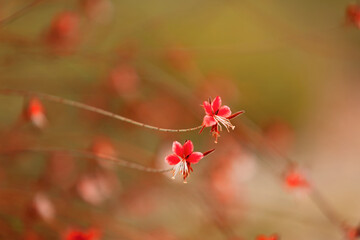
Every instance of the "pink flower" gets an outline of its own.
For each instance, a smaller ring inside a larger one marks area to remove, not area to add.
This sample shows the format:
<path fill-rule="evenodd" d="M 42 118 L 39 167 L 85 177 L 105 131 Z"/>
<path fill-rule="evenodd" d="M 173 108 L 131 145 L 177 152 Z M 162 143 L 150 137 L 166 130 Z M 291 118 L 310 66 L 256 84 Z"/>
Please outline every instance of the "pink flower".
<path fill-rule="evenodd" d="M 77 184 L 77 189 L 78 193 L 83 200 L 91 204 L 95 205 L 99 205 L 101 204 L 110 198 L 114 192 L 112 182 L 107 178 L 105 174 L 98 174 L 93 176 L 87 175 L 86 175 L 80 178 Z"/>
<path fill-rule="evenodd" d="M 198 152 L 193 152 L 194 148 L 193 143 L 189 140 L 187 140 L 182 146 L 178 141 L 174 141 L 172 146 L 172 150 L 174 154 L 168 155 L 165 159 L 169 165 L 174 165 L 173 170 L 173 180 L 179 171 L 183 176 L 184 183 L 186 183 L 186 179 L 193 170 L 191 166 L 191 164 L 193 164 L 197 163 L 205 156 L 215 150 L 213 149 L 204 153 Z"/>
<path fill-rule="evenodd" d="M 231 111 L 229 107 L 225 105 L 221 107 L 221 99 L 218 95 L 213 102 L 209 97 L 209 101 L 204 101 L 203 105 L 202 106 L 204 109 L 206 114 L 203 119 L 202 129 L 200 130 L 200 134 L 204 128 L 207 127 L 211 127 L 211 131 L 213 135 L 215 138 L 215 143 L 217 143 L 217 139 L 220 135 L 219 132 L 219 128 L 221 132 L 222 130 L 222 126 L 224 126 L 229 132 L 229 128 L 233 129 L 236 127 L 235 126 L 231 124 L 230 119 L 234 118 L 243 113 L 244 113 L 244 111 L 240 111 L 233 114 L 231 114 Z"/>
<path fill-rule="evenodd" d="M 35 196 L 33 201 L 33 205 L 34 209 L 41 218 L 48 222 L 50 222 L 55 218 L 56 212 L 53 204 L 49 198 L 44 193 L 40 192 L 37 192 Z"/>

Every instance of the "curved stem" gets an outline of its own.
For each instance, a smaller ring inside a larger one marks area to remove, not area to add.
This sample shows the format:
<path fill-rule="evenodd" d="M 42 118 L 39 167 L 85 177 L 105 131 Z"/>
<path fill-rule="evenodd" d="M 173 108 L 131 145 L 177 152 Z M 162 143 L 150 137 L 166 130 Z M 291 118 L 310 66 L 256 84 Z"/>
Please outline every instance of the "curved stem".
<path fill-rule="evenodd" d="M 158 169 L 149 167 L 130 161 L 121 159 L 111 156 L 100 154 L 96 154 L 83 150 L 69 149 L 53 147 L 48 147 L 50 148 L 31 148 L 19 149 L 12 151 L 4 152 L 0 153 L 1 154 L 7 154 L 13 152 L 42 152 L 46 153 L 59 152 L 68 153 L 72 155 L 77 155 L 103 161 L 109 161 L 117 164 L 124 167 L 140 171 L 155 173 L 162 173 L 169 172 L 173 169 L 172 168 L 166 169 Z"/>
<path fill-rule="evenodd" d="M 93 112 L 119 120 L 125 122 L 141 127 L 164 132 L 185 132 L 194 131 L 199 129 L 203 126 L 199 126 L 185 129 L 172 129 L 162 128 L 150 125 L 133 120 L 116 114 L 99 108 L 95 107 L 82 103 L 71 100 L 66 99 L 56 96 L 47 94 L 23 90 L 8 89 L 0 88 L 0 94 L 8 95 L 31 96 L 36 96 L 40 98 L 59 103 L 71 106 Z"/>
<path fill-rule="evenodd" d="M 18 10 L 9 16 L 4 18 L 0 20 L 0 27 L 1 27 L 14 21 L 25 14 L 26 13 L 34 6 L 41 2 L 43 0 L 34 0 Z"/>

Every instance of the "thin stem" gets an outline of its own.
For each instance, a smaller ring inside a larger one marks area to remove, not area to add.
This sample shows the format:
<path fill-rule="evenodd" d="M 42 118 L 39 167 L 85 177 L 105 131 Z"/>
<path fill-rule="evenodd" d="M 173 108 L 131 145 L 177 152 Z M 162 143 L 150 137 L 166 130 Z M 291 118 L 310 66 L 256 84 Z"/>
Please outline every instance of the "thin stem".
<path fill-rule="evenodd" d="M 31 2 L 18 10 L 9 16 L 6 17 L 0 20 L 0 27 L 1 27 L 12 22 L 16 20 L 22 16 L 26 13 L 34 6 L 41 2 L 43 0 L 35 0 Z"/>
<path fill-rule="evenodd" d="M 172 168 L 168 169 L 158 169 L 149 167 L 130 161 L 121 159 L 111 156 L 100 154 L 96 154 L 83 150 L 69 149 L 53 147 L 48 147 L 50 148 L 31 148 L 19 149 L 12 151 L 8 151 L 0 153 L 1 154 L 7 154 L 11 152 L 42 152 L 46 153 L 59 152 L 68 153 L 72 155 L 77 155 L 94 159 L 102 161 L 109 161 L 117 164 L 123 167 L 132 169 L 140 171 L 155 173 L 163 173 L 168 172 L 172 170 Z"/>
<path fill-rule="evenodd" d="M 30 97 L 31 96 L 36 96 L 40 98 L 59 103 L 82 109 L 93 112 L 119 120 L 125 122 L 141 127 L 164 132 L 185 132 L 194 131 L 199 129 L 203 126 L 199 126 L 185 129 L 172 129 L 162 128 L 146 124 L 127 118 L 105 110 L 95 107 L 82 103 L 71 100 L 66 99 L 56 96 L 47 94 L 23 90 L 8 89 L 0 88 L 0 94 L 7 95 L 13 95 L 26 96 Z"/>
<path fill-rule="evenodd" d="M 341 219 L 332 208 L 329 204 L 320 193 L 314 186 L 312 186 L 312 190 L 310 194 L 309 193 L 309 198 L 317 205 L 319 209 L 332 223 L 336 225 L 342 230 L 344 230 L 344 223 Z"/>

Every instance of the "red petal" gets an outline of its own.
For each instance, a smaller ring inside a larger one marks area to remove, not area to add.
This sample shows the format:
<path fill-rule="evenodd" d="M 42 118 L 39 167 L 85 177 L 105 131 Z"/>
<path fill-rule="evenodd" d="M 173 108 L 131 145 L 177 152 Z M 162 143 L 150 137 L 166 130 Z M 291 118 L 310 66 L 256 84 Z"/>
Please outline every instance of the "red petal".
<path fill-rule="evenodd" d="M 209 154 L 213 152 L 214 150 L 215 152 L 215 149 L 211 149 L 211 150 L 204 152 L 203 155 L 204 157 Z"/>
<path fill-rule="evenodd" d="M 175 141 L 174 140 L 172 147 L 173 154 L 174 153 L 178 155 L 178 156 L 183 157 L 184 155 L 183 147 L 182 146 L 179 142 Z"/>
<path fill-rule="evenodd" d="M 228 119 L 232 119 L 236 117 L 241 114 L 245 113 L 245 111 L 241 111 L 237 112 L 233 114 L 226 118 Z"/>
<path fill-rule="evenodd" d="M 193 145 L 192 141 L 188 140 L 188 142 L 187 140 L 183 146 L 184 154 L 185 157 L 191 154 L 192 153 L 194 148 Z"/>
<path fill-rule="evenodd" d="M 205 111 L 206 114 L 211 115 L 212 115 L 212 110 L 211 105 L 208 101 L 204 101 L 203 103 L 203 107 Z"/>
<path fill-rule="evenodd" d="M 204 117 L 203 120 L 203 125 L 207 127 L 209 127 L 215 125 L 216 125 L 217 122 L 216 121 L 214 118 L 215 117 L 209 116 L 208 115 Z"/>
<path fill-rule="evenodd" d="M 220 97 L 218 96 L 217 96 L 212 103 L 212 108 L 214 113 L 216 113 L 219 109 L 221 105 L 221 101 L 222 102 Z"/>
<path fill-rule="evenodd" d="M 217 114 L 219 116 L 227 118 L 228 117 L 231 115 L 231 111 L 229 107 L 225 105 L 221 107 L 220 108 Z"/>
<path fill-rule="evenodd" d="M 203 154 L 200 152 L 194 152 L 185 160 L 188 162 L 192 163 L 196 163 L 200 161 L 203 158 Z"/>
<path fill-rule="evenodd" d="M 172 155 L 168 155 L 165 159 L 166 160 L 168 164 L 173 165 L 174 165 L 180 162 L 180 158 L 175 154 L 170 154 Z"/>

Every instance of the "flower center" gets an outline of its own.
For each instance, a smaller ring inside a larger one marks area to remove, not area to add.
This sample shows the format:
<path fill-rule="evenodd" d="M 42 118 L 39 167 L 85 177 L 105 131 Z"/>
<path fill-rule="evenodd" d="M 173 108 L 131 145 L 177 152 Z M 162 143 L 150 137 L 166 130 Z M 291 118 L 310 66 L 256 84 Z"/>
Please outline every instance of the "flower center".
<path fill-rule="evenodd" d="M 219 125 L 221 132 L 222 130 L 222 126 L 220 125 L 223 125 L 227 130 L 229 133 L 229 129 L 230 127 L 233 131 L 235 127 L 235 126 L 231 124 L 230 120 L 224 117 L 218 116 L 219 115 L 214 115 L 214 119 L 220 124 L 217 125 Z"/>
<path fill-rule="evenodd" d="M 180 162 L 175 165 L 172 171 L 173 175 L 172 179 L 175 179 L 175 177 L 179 171 L 183 176 L 184 180 L 184 183 L 186 183 L 186 178 L 190 173 L 189 169 L 188 164 L 185 159 L 182 159 Z"/>

